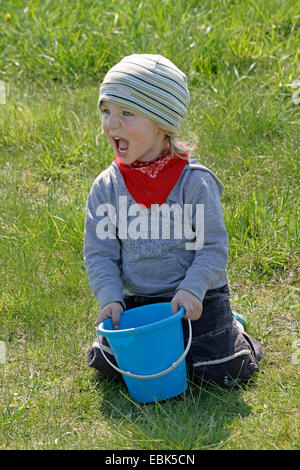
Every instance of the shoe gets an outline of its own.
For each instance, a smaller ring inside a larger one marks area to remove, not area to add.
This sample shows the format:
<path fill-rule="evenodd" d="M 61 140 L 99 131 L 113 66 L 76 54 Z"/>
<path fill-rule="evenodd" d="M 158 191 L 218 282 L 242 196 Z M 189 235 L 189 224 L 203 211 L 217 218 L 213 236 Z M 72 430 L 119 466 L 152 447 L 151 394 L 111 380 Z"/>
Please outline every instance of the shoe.
<path fill-rule="evenodd" d="M 243 331 L 245 331 L 246 327 L 246 322 L 245 318 L 241 315 L 235 312 L 232 312 L 234 317 L 235 318 L 237 322 L 237 326 Z"/>

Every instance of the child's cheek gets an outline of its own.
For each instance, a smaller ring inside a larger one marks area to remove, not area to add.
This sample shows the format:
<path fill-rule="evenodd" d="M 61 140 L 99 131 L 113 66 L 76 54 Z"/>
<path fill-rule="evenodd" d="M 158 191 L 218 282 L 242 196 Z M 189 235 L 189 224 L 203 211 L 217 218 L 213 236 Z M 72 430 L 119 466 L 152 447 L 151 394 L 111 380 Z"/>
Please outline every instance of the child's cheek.
<path fill-rule="evenodd" d="M 103 124 L 102 126 L 104 134 L 105 134 L 109 141 L 111 140 L 109 134 L 108 128 Z"/>

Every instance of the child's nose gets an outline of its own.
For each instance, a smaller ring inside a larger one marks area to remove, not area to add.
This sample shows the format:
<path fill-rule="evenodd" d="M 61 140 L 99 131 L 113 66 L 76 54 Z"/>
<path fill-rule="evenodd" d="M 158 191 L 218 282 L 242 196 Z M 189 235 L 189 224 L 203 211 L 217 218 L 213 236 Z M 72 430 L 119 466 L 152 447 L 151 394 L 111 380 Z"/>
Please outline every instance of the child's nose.
<path fill-rule="evenodd" d="M 107 126 L 112 129 L 117 129 L 120 125 L 119 119 L 115 116 L 111 115 L 109 115 L 107 121 Z"/>

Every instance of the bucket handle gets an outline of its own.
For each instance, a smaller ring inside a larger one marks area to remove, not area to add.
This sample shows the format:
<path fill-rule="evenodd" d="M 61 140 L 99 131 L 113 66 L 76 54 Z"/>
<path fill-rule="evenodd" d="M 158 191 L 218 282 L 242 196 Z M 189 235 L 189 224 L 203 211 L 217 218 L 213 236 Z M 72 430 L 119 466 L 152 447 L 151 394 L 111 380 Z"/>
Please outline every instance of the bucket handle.
<path fill-rule="evenodd" d="M 170 367 L 165 370 L 155 374 L 151 375 L 140 375 L 134 374 L 129 371 L 124 371 L 120 369 L 110 361 L 107 357 L 104 352 L 104 348 L 107 349 L 106 347 L 102 345 L 97 329 L 96 328 L 96 332 L 99 344 L 99 347 L 101 351 L 103 356 L 106 360 L 110 366 L 120 373 L 129 377 L 139 379 L 152 379 L 160 377 L 174 370 L 183 360 L 186 356 L 190 348 L 192 340 L 192 330 L 191 321 L 192 320 L 188 319 L 189 329 L 189 338 L 187 346 L 184 352 L 177 361 L 174 362 Z"/>

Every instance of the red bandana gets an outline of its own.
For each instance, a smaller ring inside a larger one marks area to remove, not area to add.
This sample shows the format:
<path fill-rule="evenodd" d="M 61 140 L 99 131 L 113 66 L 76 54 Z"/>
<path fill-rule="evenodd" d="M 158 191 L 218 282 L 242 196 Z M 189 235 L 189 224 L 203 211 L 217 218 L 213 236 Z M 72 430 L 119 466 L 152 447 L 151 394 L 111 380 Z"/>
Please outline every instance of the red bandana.
<path fill-rule="evenodd" d="M 129 166 L 123 163 L 116 154 L 115 161 L 120 171 L 127 189 L 136 202 L 149 208 L 153 204 L 163 204 L 167 199 L 169 195 L 179 178 L 187 161 L 177 156 L 172 156 L 168 149 L 156 159 L 152 161 L 146 162 L 135 161 Z M 189 154 L 183 154 L 182 157 L 187 157 Z"/>

